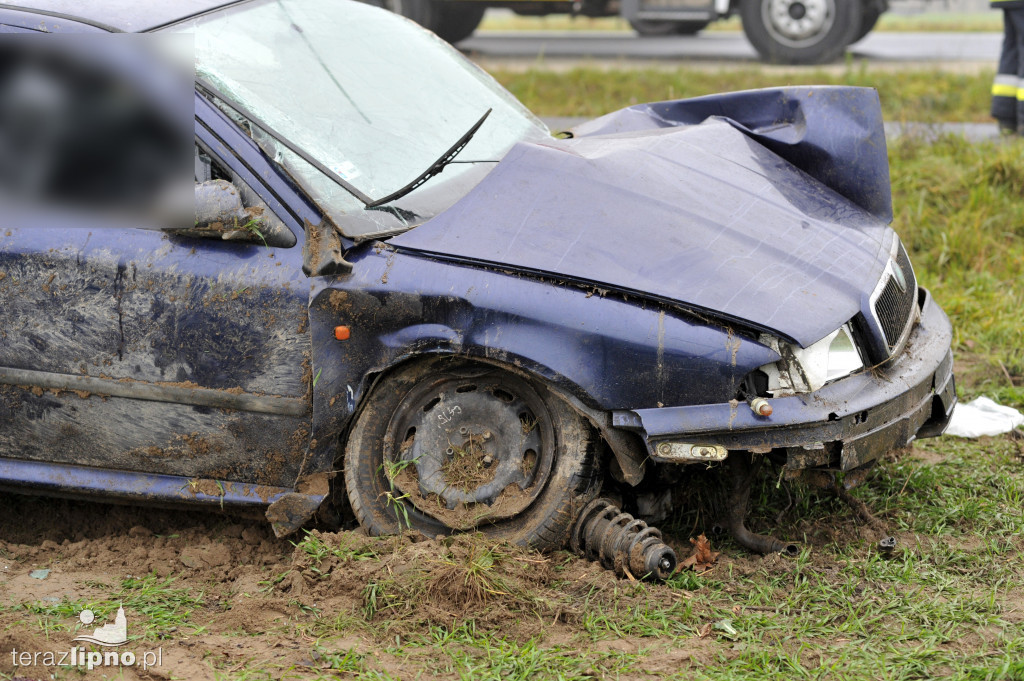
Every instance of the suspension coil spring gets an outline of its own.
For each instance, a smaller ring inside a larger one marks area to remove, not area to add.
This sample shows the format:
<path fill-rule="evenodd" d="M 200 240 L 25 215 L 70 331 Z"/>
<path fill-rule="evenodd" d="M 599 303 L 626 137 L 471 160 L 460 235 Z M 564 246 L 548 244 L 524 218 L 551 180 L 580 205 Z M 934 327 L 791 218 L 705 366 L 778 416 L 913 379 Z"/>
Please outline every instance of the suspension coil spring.
<path fill-rule="evenodd" d="M 657 529 L 623 511 L 607 499 L 599 498 L 589 503 L 578 517 L 571 536 L 570 544 L 573 551 L 593 561 L 599 561 L 604 568 L 615 571 L 620 577 L 629 574 L 654 580 L 666 580 L 673 572 L 677 564 L 676 553 L 662 541 L 662 533 Z"/>

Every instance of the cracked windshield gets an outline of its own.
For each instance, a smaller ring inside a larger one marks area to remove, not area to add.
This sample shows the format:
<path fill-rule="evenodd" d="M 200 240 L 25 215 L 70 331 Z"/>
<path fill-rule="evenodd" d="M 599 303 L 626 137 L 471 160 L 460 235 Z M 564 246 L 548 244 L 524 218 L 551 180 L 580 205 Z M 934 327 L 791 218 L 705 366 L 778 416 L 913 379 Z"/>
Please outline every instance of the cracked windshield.
<path fill-rule="evenodd" d="M 346 235 L 358 238 L 405 230 L 442 211 L 472 188 L 518 140 L 547 138 L 545 126 L 483 72 L 447 44 L 410 22 L 398 22 L 383 10 L 357 3 L 334 0 L 286 1 L 260 3 L 223 11 L 177 26 L 171 30 L 195 33 L 197 76 L 231 100 L 225 111 L 248 131 L 267 154 L 283 165 Z M 279 142 L 280 138 L 290 141 L 370 200 L 382 199 L 415 181 L 471 129 L 490 108 L 490 114 L 468 144 L 441 173 L 404 197 L 367 210 L 365 202 Z M 234 103 L 273 130 L 274 136 L 245 120 L 244 114 L 229 108 Z"/>

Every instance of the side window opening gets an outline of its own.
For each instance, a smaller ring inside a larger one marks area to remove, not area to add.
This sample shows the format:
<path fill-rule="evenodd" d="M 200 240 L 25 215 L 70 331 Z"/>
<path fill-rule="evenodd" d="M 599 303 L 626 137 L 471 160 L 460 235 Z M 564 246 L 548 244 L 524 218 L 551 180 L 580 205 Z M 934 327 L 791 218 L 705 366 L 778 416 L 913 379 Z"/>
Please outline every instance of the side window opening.
<path fill-rule="evenodd" d="M 256 192 L 215 158 L 203 145 L 196 143 L 195 148 L 195 220 L 192 227 L 170 230 L 174 235 L 245 242 L 277 247 L 292 247 L 296 244 L 295 236 L 287 227 L 266 205 Z"/>

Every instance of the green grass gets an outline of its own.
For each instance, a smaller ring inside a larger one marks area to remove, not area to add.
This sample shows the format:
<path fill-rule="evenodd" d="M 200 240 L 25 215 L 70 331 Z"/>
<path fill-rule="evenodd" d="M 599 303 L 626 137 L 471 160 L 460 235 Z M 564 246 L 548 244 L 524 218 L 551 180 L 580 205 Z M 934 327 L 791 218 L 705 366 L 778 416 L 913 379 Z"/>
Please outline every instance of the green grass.
<path fill-rule="evenodd" d="M 566 680 L 580 680 L 631 673 L 642 661 L 641 656 L 622 653 L 606 653 L 581 655 L 575 646 L 544 646 L 534 639 L 523 642 L 512 641 L 495 631 L 480 631 L 472 622 L 450 629 L 435 627 L 428 637 L 419 638 L 409 643 L 412 647 L 421 646 L 443 651 L 448 659 L 441 662 L 440 670 L 453 672 L 461 679 L 504 681 L 530 681 L 541 678 Z"/>
<path fill-rule="evenodd" d="M 984 381 L 973 381 L 975 391 L 991 393 L 1005 403 L 1024 405 L 1024 391 L 1006 376 L 1024 376 L 1024 182 L 1024 142 L 971 144 L 956 136 L 946 136 L 932 144 L 910 137 L 889 144 L 895 215 L 894 225 L 908 246 L 916 272 L 953 320 L 957 355 L 968 360 L 968 365 L 979 360 L 991 368 Z"/>
<path fill-rule="evenodd" d="M 332 557 L 343 560 L 367 560 L 379 558 L 379 554 L 373 545 L 368 542 L 359 542 L 347 535 L 345 539 L 329 543 L 325 542 L 320 534 L 307 531 L 306 536 L 300 541 L 294 544 L 307 558 L 310 565 L 309 569 L 315 571 L 325 559 Z"/>
<path fill-rule="evenodd" d="M 1003 28 L 1001 12 L 996 11 L 978 13 L 940 12 L 918 14 L 897 14 L 890 12 L 883 15 L 876 26 L 875 31 L 916 32 L 929 32 L 933 31 L 950 32 L 1002 32 Z"/>
<path fill-rule="evenodd" d="M 922 122 L 967 121 L 991 122 L 988 113 L 991 83 L 995 66 L 980 73 L 952 73 L 936 69 L 894 70 L 867 66 L 863 63 L 850 63 L 842 68 L 785 68 L 754 66 L 728 69 L 695 67 L 626 69 L 618 68 L 578 67 L 567 70 L 552 70 L 541 65 L 525 70 L 493 68 L 490 73 L 538 115 L 595 117 L 637 103 L 693 97 L 729 91 L 782 86 L 818 85 L 839 85 L 873 87 L 878 90 L 886 121 L 918 121 Z"/>
<path fill-rule="evenodd" d="M 1021 561 L 1024 531 L 1022 445 L 1003 437 L 979 443 L 946 438 L 920 443 L 921 450 L 944 459 L 927 465 L 922 459 L 905 457 L 886 463 L 855 495 L 868 502 L 901 542 L 891 558 L 880 555 L 868 541 L 829 542 L 790 561 L 774 560 L 755 570 L 735 571 L 716 569 L 703 578 L 683 573 L 669 583 L 692 594 L 690 615 L 700 623 L 727 616 L 738 633 L 733 642 L 719 637 L 712 661 L 690 670 L 692 679 L 819 678 L 845 679 L 1020 678 L 1024 633 L 1021 628 L 1024 578 Z M 789 492 L 802 501 L 787 515 L 802 528 L 828 528 L 849 511 L 827 494 L 793 484 Z M 780 509 L 774 481 L 767 475 L 752 515 L 756 519 L 775 518 Z M 682 642 L 687 638 L 660 631 L 659 638 Z M 797 526 L 779 532 L 789 537 L 800 533 Z"/>

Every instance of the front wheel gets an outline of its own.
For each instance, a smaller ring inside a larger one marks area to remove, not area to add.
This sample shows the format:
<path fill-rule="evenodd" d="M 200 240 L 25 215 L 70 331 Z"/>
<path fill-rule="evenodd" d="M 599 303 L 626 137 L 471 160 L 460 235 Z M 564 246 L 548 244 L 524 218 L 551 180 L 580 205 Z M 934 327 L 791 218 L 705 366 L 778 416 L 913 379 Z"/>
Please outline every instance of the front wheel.
<path fill-rule="evenodd" d="M 599 493 L 597 438 L 586 421 L 546 387 L 492 366 L 446 359 L 414 364 L 379 382 L 356 420 L 346 447 L 344 467 L 348 496 L 357 519 L 371 535 L 392 534 L 411 528 L 431 537 L 459 531 L 481 531 L 494 538 L 545 550 L 563 547 L 577 513 Z"/>
<path fill-rule="evenodd" d="M 742 0 L 740 10 L 743 29 L 748 39 L 764 59 L 772 63 L 795 64 L 818 64 L 833 61 L 843 54 L 861 28 L 864 8 L 860 0 Z"/>

